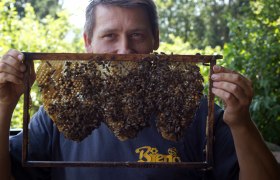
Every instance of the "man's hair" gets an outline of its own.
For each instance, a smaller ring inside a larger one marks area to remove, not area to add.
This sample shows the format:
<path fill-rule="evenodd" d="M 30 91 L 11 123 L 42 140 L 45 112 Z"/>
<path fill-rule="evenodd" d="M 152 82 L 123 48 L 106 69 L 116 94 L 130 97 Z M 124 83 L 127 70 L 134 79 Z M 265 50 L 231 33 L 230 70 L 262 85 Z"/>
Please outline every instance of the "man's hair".
<path fill-rule="evenodd" d="M 128 8 L 135 7 L 139 7 L 143 8 L 147 11 L 149 18 L 152 30 L 152 32 L 155 38 L 156 38 L 158 29 L 159 29 L 157 11 L 156 6 L 153 0 L 90 0 L 89 4 L 86 9 L 86 19 L 84 29 L 84 31 L 87 35 L 89 39 L 92 39 L 94 26 L 95 26 L 95 10 L 98 5 L 108 5 L 121 7 Z"/>

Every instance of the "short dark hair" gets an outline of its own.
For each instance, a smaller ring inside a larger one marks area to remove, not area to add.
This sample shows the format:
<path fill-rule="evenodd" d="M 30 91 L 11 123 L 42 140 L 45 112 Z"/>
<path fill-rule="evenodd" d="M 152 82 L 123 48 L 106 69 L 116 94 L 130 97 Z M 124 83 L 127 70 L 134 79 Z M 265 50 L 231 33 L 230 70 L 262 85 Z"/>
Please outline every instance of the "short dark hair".
<path fill-rule="evenodd" d="M 139 7 L 143 8 L 147 11 L 151 25 L 153 35 L 156 38 L 159 27 L 158 22 L 158 18 L 156 6 L 153 0 L 90 0 L 89 4 L 86 9 L 86 19 L 84 27 L 84 31 L 87 35 L 89 39 L 92 39 L 94 26 L 95 26 L 95 10 L 98 5 L 110 5 L 127 8 L 134 7 Z"/>

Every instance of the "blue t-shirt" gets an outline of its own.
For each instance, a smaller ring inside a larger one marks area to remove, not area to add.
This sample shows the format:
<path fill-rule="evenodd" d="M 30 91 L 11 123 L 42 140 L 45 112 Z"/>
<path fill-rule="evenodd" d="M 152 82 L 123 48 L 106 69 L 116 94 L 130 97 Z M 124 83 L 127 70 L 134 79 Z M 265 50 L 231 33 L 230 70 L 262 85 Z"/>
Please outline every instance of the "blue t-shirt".
<path fill-rule="evenodd" d="M 29 141 L 30 145 L 29 152 L 29 160 L 56 161 L 89 161 L 148 162 L 201 162 L 205 160 L 205 155 L 203 151 L 205 147 L 206 139 L 205 135 L 207 111 L 207 102 L 204 98 L 201 103 L 194 120 L 190 127 L 185 132 L 184 138 L 177 142 L 172 142 L 164 139 L 158 132 L 154 121 L 151 122 L 151 126 L 141 131 L 136 138 L 123 141 L 118 140 L 104 123 L 89 136 L 81 142 L 76 142 L 66 139 L 59 132 L 55 125 L 42 107 L 39 110 L 33 117 L 29 125 L 30 130 Z M 21 168 L 22 133 L 10 139 L 10 151 L 12 163 L 12 171 L 16 179 L 43 179 L 66 180 L 75 180 L 79 179 L 84 180 L 112 180 L 117 179 L 150 180 L 163 180 L 182 179 L 186 180 L 209 179 L 229 180 L 234 179 L 238 179 L 239 169 L 232 136 L 229 127 L 222 121 L 223 110 L 215 105 L 214 145 L 213 149 L 214 157 L 214 165 L 213 170 L 205 172 L 198 170 L 194 170 L 179 168 L 111 168 L 76 168 L 71 167 L 61 168 Z"/>

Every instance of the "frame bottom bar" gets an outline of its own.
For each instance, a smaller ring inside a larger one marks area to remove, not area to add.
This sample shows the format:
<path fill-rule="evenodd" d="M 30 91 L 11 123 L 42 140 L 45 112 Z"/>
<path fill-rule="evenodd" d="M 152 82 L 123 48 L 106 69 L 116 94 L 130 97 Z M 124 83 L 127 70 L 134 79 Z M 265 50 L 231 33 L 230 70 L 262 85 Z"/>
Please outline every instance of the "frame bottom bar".
<path fill-rule="evenodd" d="M 134 168 L 180 168 L 201 169 L 211 169 L 210 165 L 206 162 L 190 162 L 170 163 L 163 162 L 161 163 L 157 163 L 137 162 L 90 162 L 70 161 L 27 161 L 23 163 L 23 166 L 28 167 L 113 167 Z"/>

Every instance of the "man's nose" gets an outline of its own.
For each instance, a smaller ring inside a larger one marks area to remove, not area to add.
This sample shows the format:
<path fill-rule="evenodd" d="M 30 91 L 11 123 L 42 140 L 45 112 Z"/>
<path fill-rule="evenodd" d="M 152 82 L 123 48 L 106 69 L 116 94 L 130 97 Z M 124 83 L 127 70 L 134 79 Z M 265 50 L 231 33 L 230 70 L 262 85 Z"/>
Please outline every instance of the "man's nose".
<path fill-rule="evenodd" d="M 123 37 L 120 41 L 118 45 L 118 49 L 117 53 L 120 54 L 131 54 L 136 53 L 134 49 L 133 51 L 133 44 L 128 37 Z"/>

